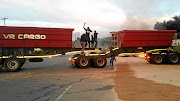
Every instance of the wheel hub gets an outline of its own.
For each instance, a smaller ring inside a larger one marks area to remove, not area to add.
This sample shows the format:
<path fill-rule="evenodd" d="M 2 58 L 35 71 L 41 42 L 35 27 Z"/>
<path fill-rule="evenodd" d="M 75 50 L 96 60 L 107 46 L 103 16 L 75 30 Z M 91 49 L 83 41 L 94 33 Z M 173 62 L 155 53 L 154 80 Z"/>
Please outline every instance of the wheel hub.
<path fill-rule="evenodd" d="M 103 66 L 105 62 L 103 58 L 99 58 L 97 61 L 97 63 L 99 66 Z"/>
<path fill-rule="evenodd" d="M 9 61 L 7 65 L 9 68 L 14 69 L 18 67 L 18 62 L 13 60 L 11 61 Z"/>
<path fill-rule="evenodd" d="M 82 58 L 80 61 L 80 64 L 83 66 L 87 66 L 88 64 L 88 60 L 86 58 Z"/>
<path fill-rule="evenodd" d="M 172 56 L 172 60 L 173 62 L 177 62 L 178 61 L 178 57 L 174 56 Z"/>
<path fill-rule="evenodd" d="M 160 63 L 162 61 L 162 57 L 158 56 L 154 59 L 156 59 L 156 62 Z"/>

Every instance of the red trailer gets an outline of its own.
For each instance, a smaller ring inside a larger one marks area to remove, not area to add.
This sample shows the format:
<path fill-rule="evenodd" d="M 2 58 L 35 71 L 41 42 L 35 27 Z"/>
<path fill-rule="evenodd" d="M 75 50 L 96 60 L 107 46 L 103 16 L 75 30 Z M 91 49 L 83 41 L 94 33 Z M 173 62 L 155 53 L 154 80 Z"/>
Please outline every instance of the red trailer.
<path fill-rule="evenodd" d="M 20 47 L 27 48 L 36 47 L 40 48 L 49 47 L 59 48 L 60 47 L 67 48 L 72 47 L 72 32 L 74 29 L 56 28 L 46 28 L 28 27 L 14 27 L 0 26 L 0 47 L 4 48 L 7 47 Z"/>
<path fill-rule="evenodd" d="M 4 67 L 8 71 L 17 71 L 22 67 L 25 62 L 25 60 L 29 60 L 31 62 L 39 62 L 43 61 L 43 58 L 49 58 L 63 55 L 67 52 L 69 52 L 77 50 L 81 50 L 80 48 L 78 49 L 72 48 L 72 33 L 74 29 L 60 28 L 49 28 L 29 27 L 16 27 L 4 26 L 0 26 L 0 69 Z M 104 54 L 97 54 L 90 55 L 92 54 L 86 54 L 86 56 L 78 54 L 76 54 L 73 59 L 75 59 L 74 63 L 79 67 L 84 68 L 86 68 L 90 65 L 90 61 L 93 62 L 94 67 L 104 67 L 106 64 L 106 59 Z"/>
<path fill-rule="evenodd" d="M 154 30 L 124 30 L 122 31 L 110 32 L 112 36 L 114 46 L 119 47 L 121 47 L 121 52 L 137 52 L 144 51 L 144 52 L 151 49 L 166 48 L 171 46 L 174 35 L 177 32 L 174 30 L 160 30 L 162 31 Z"/>

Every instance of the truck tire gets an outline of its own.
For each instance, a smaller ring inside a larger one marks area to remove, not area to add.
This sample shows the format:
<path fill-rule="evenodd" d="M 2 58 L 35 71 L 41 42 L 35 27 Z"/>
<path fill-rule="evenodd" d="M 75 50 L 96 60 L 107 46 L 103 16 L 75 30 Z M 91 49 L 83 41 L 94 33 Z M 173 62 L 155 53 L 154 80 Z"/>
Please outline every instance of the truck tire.
<path fill-rule="evenodd" d="M 82 69 L 87 68 L 88 68 L 90 64 L 90 59 L 88 57 L 80 55 L 79 57 L 78 55 L 76 62 L 75 60 L 75 65 L 80 68 L 84 68 Z"/>
<path fill-rule="evenodd" d="M 5 69 L 10 72 L 14 72 L 18 71 L 21 67 L 21 64 L 19 60 L 18 59 L 14 59 L 10 58 L 11 59 L 6 59 L 4 63 Z"/>
<path fill-rule="evenodd" d="M 152 55 L 151 62 L 155 64 L 163 64 L 165 59 L 163 55 L 157 54 L 159 55 Z"/>
<path fill-rule="evenodd" d="M 106 58 L 104 57 L 94 57 L 93 62 L 93 66 L 96 68 L 104 68 L 106 66 L 107 62 Z"/>
<path fill-rule="evenodd" d="M 176 53 L 172 53 L 168 54 L 168 63 L 174 64 L 178 64 L 180 60 L 180 56 Z"/>

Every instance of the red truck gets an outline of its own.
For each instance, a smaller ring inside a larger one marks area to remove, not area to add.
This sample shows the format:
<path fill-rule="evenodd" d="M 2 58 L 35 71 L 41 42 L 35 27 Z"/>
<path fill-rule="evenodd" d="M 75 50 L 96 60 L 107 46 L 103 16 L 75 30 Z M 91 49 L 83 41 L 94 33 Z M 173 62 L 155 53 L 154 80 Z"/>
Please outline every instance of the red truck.
<path fill-rule="evenodd" d="M 63 55 L 68 52 L 76 51 L 77 50 L 82 50 L 77 48 L 72 48 L 72 33 L 74 29 L 60 28 L 49 28 L 29 27 L 16 27 L 4 26 L 0 26 L 0 69 L 4 67 L 8 71 L 12 72 L 17 71 L 22 67 L 26 60 L 28 60 L 31 62 L 39 62 L 43 61 L 43 58 L 50 58 L 55 56 L 59 56 Z M 72 57 L 76 57 L 74 63 L 77 67 L 86 68 L 91 64 L 90 62 L 92 62 L 93 65 L 94 63 L 94 67 L 103 67 L 105 66 L 107 61 L 106 62 L 105 54 L 97 54 L 93 53 L 91 54 L 82 55 L 78 54 L 77 54 Z"/>

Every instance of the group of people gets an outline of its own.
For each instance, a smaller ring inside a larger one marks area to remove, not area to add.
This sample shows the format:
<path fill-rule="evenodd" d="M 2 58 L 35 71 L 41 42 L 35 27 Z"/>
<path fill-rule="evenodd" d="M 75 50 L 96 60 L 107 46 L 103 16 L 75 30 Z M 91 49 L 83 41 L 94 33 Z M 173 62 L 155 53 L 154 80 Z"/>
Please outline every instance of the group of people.
<path fill-rule="evenodd" d="M 97 37 L 98 33 L 97 34 L 96 30 L 94 30 L 94 34 L 91 35 L 91 39 L 90 36 L 90 34 L 92 31 L 89 27 L 85 28 L 85 22 L 83 27 L 85 31 L 86 32 L 82 35 L 80 40 L 82 48 L 85 49 L 83 48 L 87 47 L 88 44 L 89 48 L 96 48 L 98 43 L 97 41 Z"/>
<path fill-rule="evenodd" d="M 95 29 L 93 36 L 92 34 L 91 36 L 91 40 L 90 37 L 90 33 L 92 32 L 90 28 L 89 27 L 85 28 L 85 22 L 83 27 L 85 31 L 86 32 L 82 35 L 80 40 L 82 48 L 82 54 L 84 54 L 84 50 L 86 46 L 87 48 L 87 44 L 89 44 L 89 48 L 92 47 L 92 48 L 96 48 L 97 46 L 97 36 L 98 34 Z M 114 70 L 113 62 L 116 61 L 114 51 L 113 52 L 113 47 L 109 47 L 110 51 L 109 58 L 110 56 L 110 62 L 111 70 Z M 95 47 L 94 45 L 95 42 Z"/>

